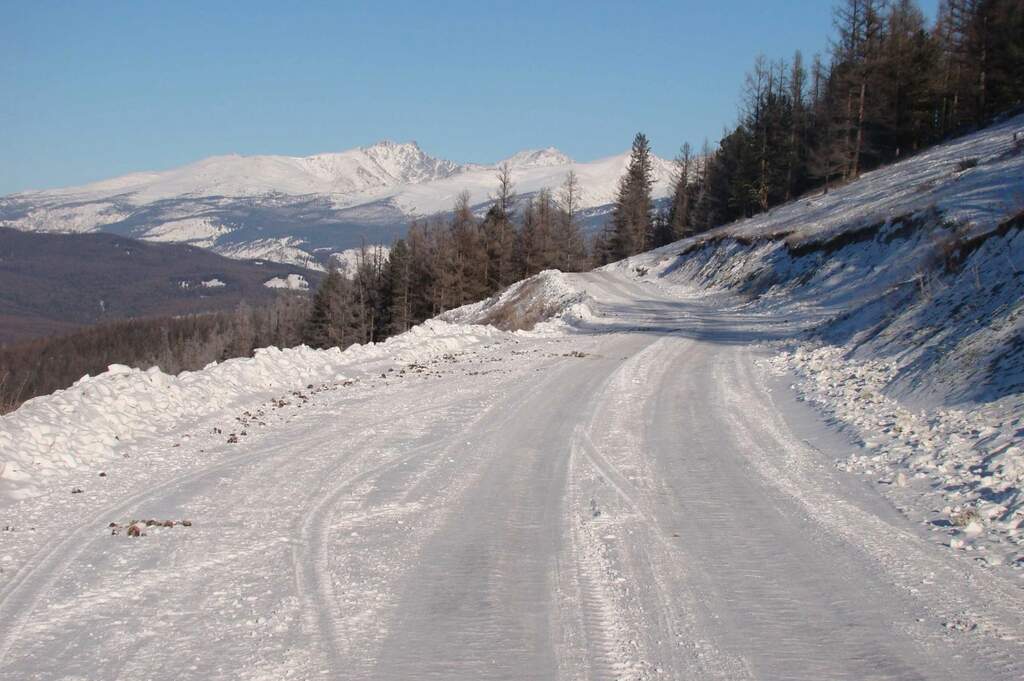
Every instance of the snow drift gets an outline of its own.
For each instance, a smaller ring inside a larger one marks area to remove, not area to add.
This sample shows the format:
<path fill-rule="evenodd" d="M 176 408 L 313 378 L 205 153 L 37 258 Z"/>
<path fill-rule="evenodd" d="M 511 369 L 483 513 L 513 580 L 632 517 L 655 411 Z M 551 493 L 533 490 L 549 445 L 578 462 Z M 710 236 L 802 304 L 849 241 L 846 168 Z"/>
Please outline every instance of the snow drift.
<path fill-rule="evenodd" d="M 439 320 L 430 321 L 379 344 L 354 345 L 346 349 L 315 350 L 304 346 L 283 350 L 274 347 L 257 350 L 253 358 L 232 359 L 174 377 L 154 368 L 143 370 L 115 365 L 96 377 L 86 376 L 67 389 L 27 401 L 21 408 L 0 418 L 0 499 L 23 498 L 43 493 L 77 469 L 96 468 L 121 458 L 123 448 L 142 438 L 158 435 L 183 422 L 200 422 L 203 418 L 227 411 L 237 411 L 314 384 L 343 382 L 390 365 L 419 362 L 500 337 L 503 333 L 491 327 L 452 324 Z"/>
<path fill-rule="evenodd" d="M 458 324 L 483 324 L 507 331 L 529 331 L 541 333 L 574 326 L 595 316 L 590 305 L 591 298 L 563 273 L 557 270 L 547 270 L 512 285 L 499 294 L 477 303 L 467 305 L 442 314 L 439 319 Z"/>

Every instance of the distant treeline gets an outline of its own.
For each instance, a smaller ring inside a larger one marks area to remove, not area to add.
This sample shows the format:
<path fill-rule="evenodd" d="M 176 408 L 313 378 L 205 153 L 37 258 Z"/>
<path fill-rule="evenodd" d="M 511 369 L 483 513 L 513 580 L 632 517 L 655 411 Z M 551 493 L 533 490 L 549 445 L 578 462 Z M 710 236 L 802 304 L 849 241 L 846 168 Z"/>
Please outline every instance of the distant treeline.
<path fill-rule="evenodd" d="M 284 294 L 268 304 L 253 308 L 243 303 L 234 312 L 117 321 L 62 336 L 0 347 L 0 413 L 11 410 L 29 398 L 65 388 L 86 374 L 97 375 L 113 363 L 145 368 L 156 366 L 168 373 L 199 369 L 213 361 L 251 355 L 254 349 L 267 346 L 292 347 L 301 343 L 322 348 L 380 341 L 444 311 L 485 298 L 516 281 L 550 267 L 572 272 L 592 266 L 576 217 L 580 184 L 571 172 L 556 196 L 545 190 L 525 202 L 516 200 L 510 168 L 500 168 L 497 200 L 481 220 L 472 213 L 467 193 L 459 196 L 450 217 L 435 217 L 411 225 L 407 237 L 394 243 L 387 258 L 382 248 L 364 248 L 351 280 L 332 270 L 322 281 L 312 300 L 304 294 Z"/>
<path fill-rule="evenodd" d="M 930 26 L 914 0 L 843 0 L 835 7 L 831 54 L 827 61 L 816 55 L 808 69 L 799 50 L 788 63 L 758 57 L 743 89 L 738 125 L 726 131 L 715 150 L 706 143 L 699 155 L 686 143 L 677 159 L 677 183 L 668 209 L 655 213 L 644 189 L 644 162 L 631 164 L 631 192 L 621 193 L 616 218 L 603 236 L 604 260 L 616 259 L 770 209 L 808 191 L 852 180 L 863 172 L 902 159 L 944 139 L 984 125 L 1000 114 L 1020 107 L 1024 101 L 1024 0 L 943 0 L 935 24 Z M 647 140 L 640 135 L 634 145 L 634 161 L 645 152 Z"/>
<path fill-rule="evenodd" d="M 324 279 L 315 296 L 311 317 L 302 338 L 313 347 L 346 346 L 354 342 L 379 341 L 447 310 L 486 298 L 519 280 L 550 268 L 574 272 L 591 267 L 592 261 L 578 223 L 579 182 L 571 170 L 556 194 L 544 189 L 524 203 L 516 201 L 510 167 L 504 164 L 498 171 L 498 190 L 493 204 L 481 219 L 472 213 L 467 192 L 459 196 L 449 218 L 436 217 L 411 224 L 407 236 L 393 243 L 388 259 L 373 249 L 367 250 L 351 281 L 333 271 Z"/>
<path fill-rule="evenodd" d="M 233 312 L 215 313 L 145 319 L 131 319 L 102 324 L 63 336 L 34 340 L 0 348 L 0 414 L 12 410 L 25 400 L 67 387 L 85 375 L 95 375 L 104 372 L 111 363 L 144 368 L 156 366 L 169 373 L 200 369 L 211 362 L 252 354 L 255 348 L 270 346 L 287 347 L 298 345 L 309 318 L 310 304 L 308 296 L 287 293 L 255 309 L 242 302 Z"/>

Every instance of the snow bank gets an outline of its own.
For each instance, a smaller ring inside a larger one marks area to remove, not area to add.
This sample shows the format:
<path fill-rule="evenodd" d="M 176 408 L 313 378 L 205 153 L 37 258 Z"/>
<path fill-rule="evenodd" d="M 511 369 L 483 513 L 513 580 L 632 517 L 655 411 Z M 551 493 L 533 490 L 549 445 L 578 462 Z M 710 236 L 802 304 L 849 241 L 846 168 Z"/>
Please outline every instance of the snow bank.
<path fill-rule="evenodd" d="M 840 466 L 876 479 L 903 509 L 912 509 L 935 530 L 948 533 L 950 547 L 979 552 L 988 563 L 1006 560 L 1024 543 L 1020 526 L 1024 517 L 1024 276 L 1024 143 L 1024 115 L 940 146 L 827 193 L 804 198 L 771 211 L 615 264 L 613 268 L 644 277 L 662 288 L 727 292 L 761 321 L 765 339 L 791 337 L 772 366 L 797 375 L 797 394 L 862 440 L 863 448 Z"/>
<path fill-rule="evenodd" d="M 1024 395 L 1015 395 L 977 409 L 912 410 L 883 393 L 899 369 L 892 363 L 879 360 L 851 361 L 838 346 L 825 346 L 814 348 L 803 347 L 774 357 L 770 364 L 777 370 L 791 372 L 801 379 L 795 384 L 799 396 L 851 429 L 863 446 L 837 466 L 892 486 L 903 502 L 911 501 L 916 508 L 932 510 L 926 518 L 932 527 L 948 534 L 951 548 L 983 552 L 981 559 L 993 565 L 1014 560 L 1024 545 L 1024 440 L 1018 426 L 1024 407 Z"/>
<path fill-rule="evenodd" d="M 225 411 L 237 411 L 307 385 L 341 381 L 380 368 L 381 364 L 420 362 L 504 335 L 492 327 L 460 325 L 433 319 L 383 343 L 351 346 L 345 350 L 315 350 L 304 346 L 283 350 L 274 347 L 257 350 L 254 357 L 234 359 L 175 376 L 168 375 L 155 368 L 141 370 L 115 365 L 96 377 L 84 377 L 68 389 L 30 400 L 14 412 L 0 418 L 0 498 L 15 499 L 39 495 L 78 468 L 99 468 L 122 457 L 124 447 L 148 436 L 160 434 L 185 422 L 194 421 Z"/>
<path fill-rule="evenodd" d="M 545 270 L 538 274 L 509 286 L 504 292 L 483 301 L 458 308 L 442 314 L 439 319 L 458 324 L 484 324 L 508 331 L 527 331 L 537 334 L 559 333 L 594 317 L 590 296 L 573 283 L 570 276 L 556 270 Z"/>

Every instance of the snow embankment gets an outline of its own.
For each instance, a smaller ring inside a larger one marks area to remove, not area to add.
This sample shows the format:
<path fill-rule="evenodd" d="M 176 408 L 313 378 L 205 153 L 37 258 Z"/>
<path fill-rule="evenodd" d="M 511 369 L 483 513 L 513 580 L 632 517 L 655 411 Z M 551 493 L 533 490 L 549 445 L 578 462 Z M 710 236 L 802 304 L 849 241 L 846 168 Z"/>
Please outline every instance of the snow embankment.
<path fill-rule="evenodd" d="M 439 319 L 458 324 L 483 324 L 507 331 L 528 331 L 536 334 L 556 333 L 575 326 L 594 317 L 590 296 L 573 283 L 570 276 L 557 270 L 545 270 L 536 275 L 515 283 L 499 294 L 480 302 L 467 305 L 442 314 Z"/>
<path fill-rule="evenodd" d="M 53 488 L 76 470 L 103 467 L 123 457 L 125 448 L 147 436 L 158 436 L 183 425 L 226 412 L 238 411 L 307 386 L 349 380 L 390 365 L 420 362 L 501 337 L 505 334 L 491 327 L 453 324 L 431 319 L 405 333 L 378 344 L 355 345 L 345 349 L 315 350 L 304 346 L 283 350 L 273 348 L 259 349 L 252 358 L 233 359 L 172 377 L 156 368 L 141 370 L 113 364 L 103 375 L 82 378 L 70 388 L 30 400 L 19 409 L 0 418 L 0 501 L 31 497 Z"/>
<path fill-rule="evenodd" d="M 761 321 L 765 343 L 786 337 L 772 366 L 797 375 L 796 393 L 855 436 L 863 447 L 838 466 L 870 476 L 903 509 L 913 509 L 954 548 L 977 551 L 992 563 L 1012 554 L 1004 548 L 1024 545 L 1024 292 L 1024 116 L 1017 117 L 864 176 L 861 180 L 781 206 L 771 211 L 615 264 L 666 289 L 723 291 L 737 298 Z"/>

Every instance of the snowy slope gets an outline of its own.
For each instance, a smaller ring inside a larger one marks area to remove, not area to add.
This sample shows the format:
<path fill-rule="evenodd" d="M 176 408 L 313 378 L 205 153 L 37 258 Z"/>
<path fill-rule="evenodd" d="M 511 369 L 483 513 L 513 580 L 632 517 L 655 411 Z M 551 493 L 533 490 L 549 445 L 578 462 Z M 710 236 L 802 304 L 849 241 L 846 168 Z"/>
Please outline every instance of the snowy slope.
<path fill-rule="evenodd" d="M 1024 558 L 1024 461 L 1024 117 L 1018 117 L 865 176 L 862 180 L 612 266 L 637 276 L 639 270 L 657 286 L 689 293 L 695 286 L 730 295 L 752 319 L 789 319 L 802 340 L 782 342 L 770 365 L 773 371 L 796 374 L 795 390 L 826 417 L 843 425 L 862 447 L 839 462 L 841 468 L 867 476 L 914 516 L 943 534 L 951 546 L 970 551 L 991 565 Z"/>
<path fill-rule="evenodd" d="M 218 156 L 164 172 L 138 173 L 78 187 L 22 193 L 0 198 L 0 225 L 35 231 L 108 231 L 151 240 L 188 242 L 232 257 L 259 258 L 308 266 L 307 256 L 345 250 L 363 243 L 386 243 L 403 232 L 410 218 L 449 211 L 459 193 L 467 190 L 476 209 L 484 211 L 497 187 L 496 165 L 459 164 L 427 155 L 414 143 L 382 143 L 343 152 L 303 157 L 271 156 Z M 629 157 L 624 154 L 588 163 L 578 163 L 554 148 L 520 152 L 507 159 L 519 196 L 527 197 L 544 188 L 557 189 L 570 169 L 577 172 L 581 185 L 580 208 L 598 214 L 611 203 Z M 671 163 L 655 158 L 655 197 L 668 196 L 672 177 Z"/>

